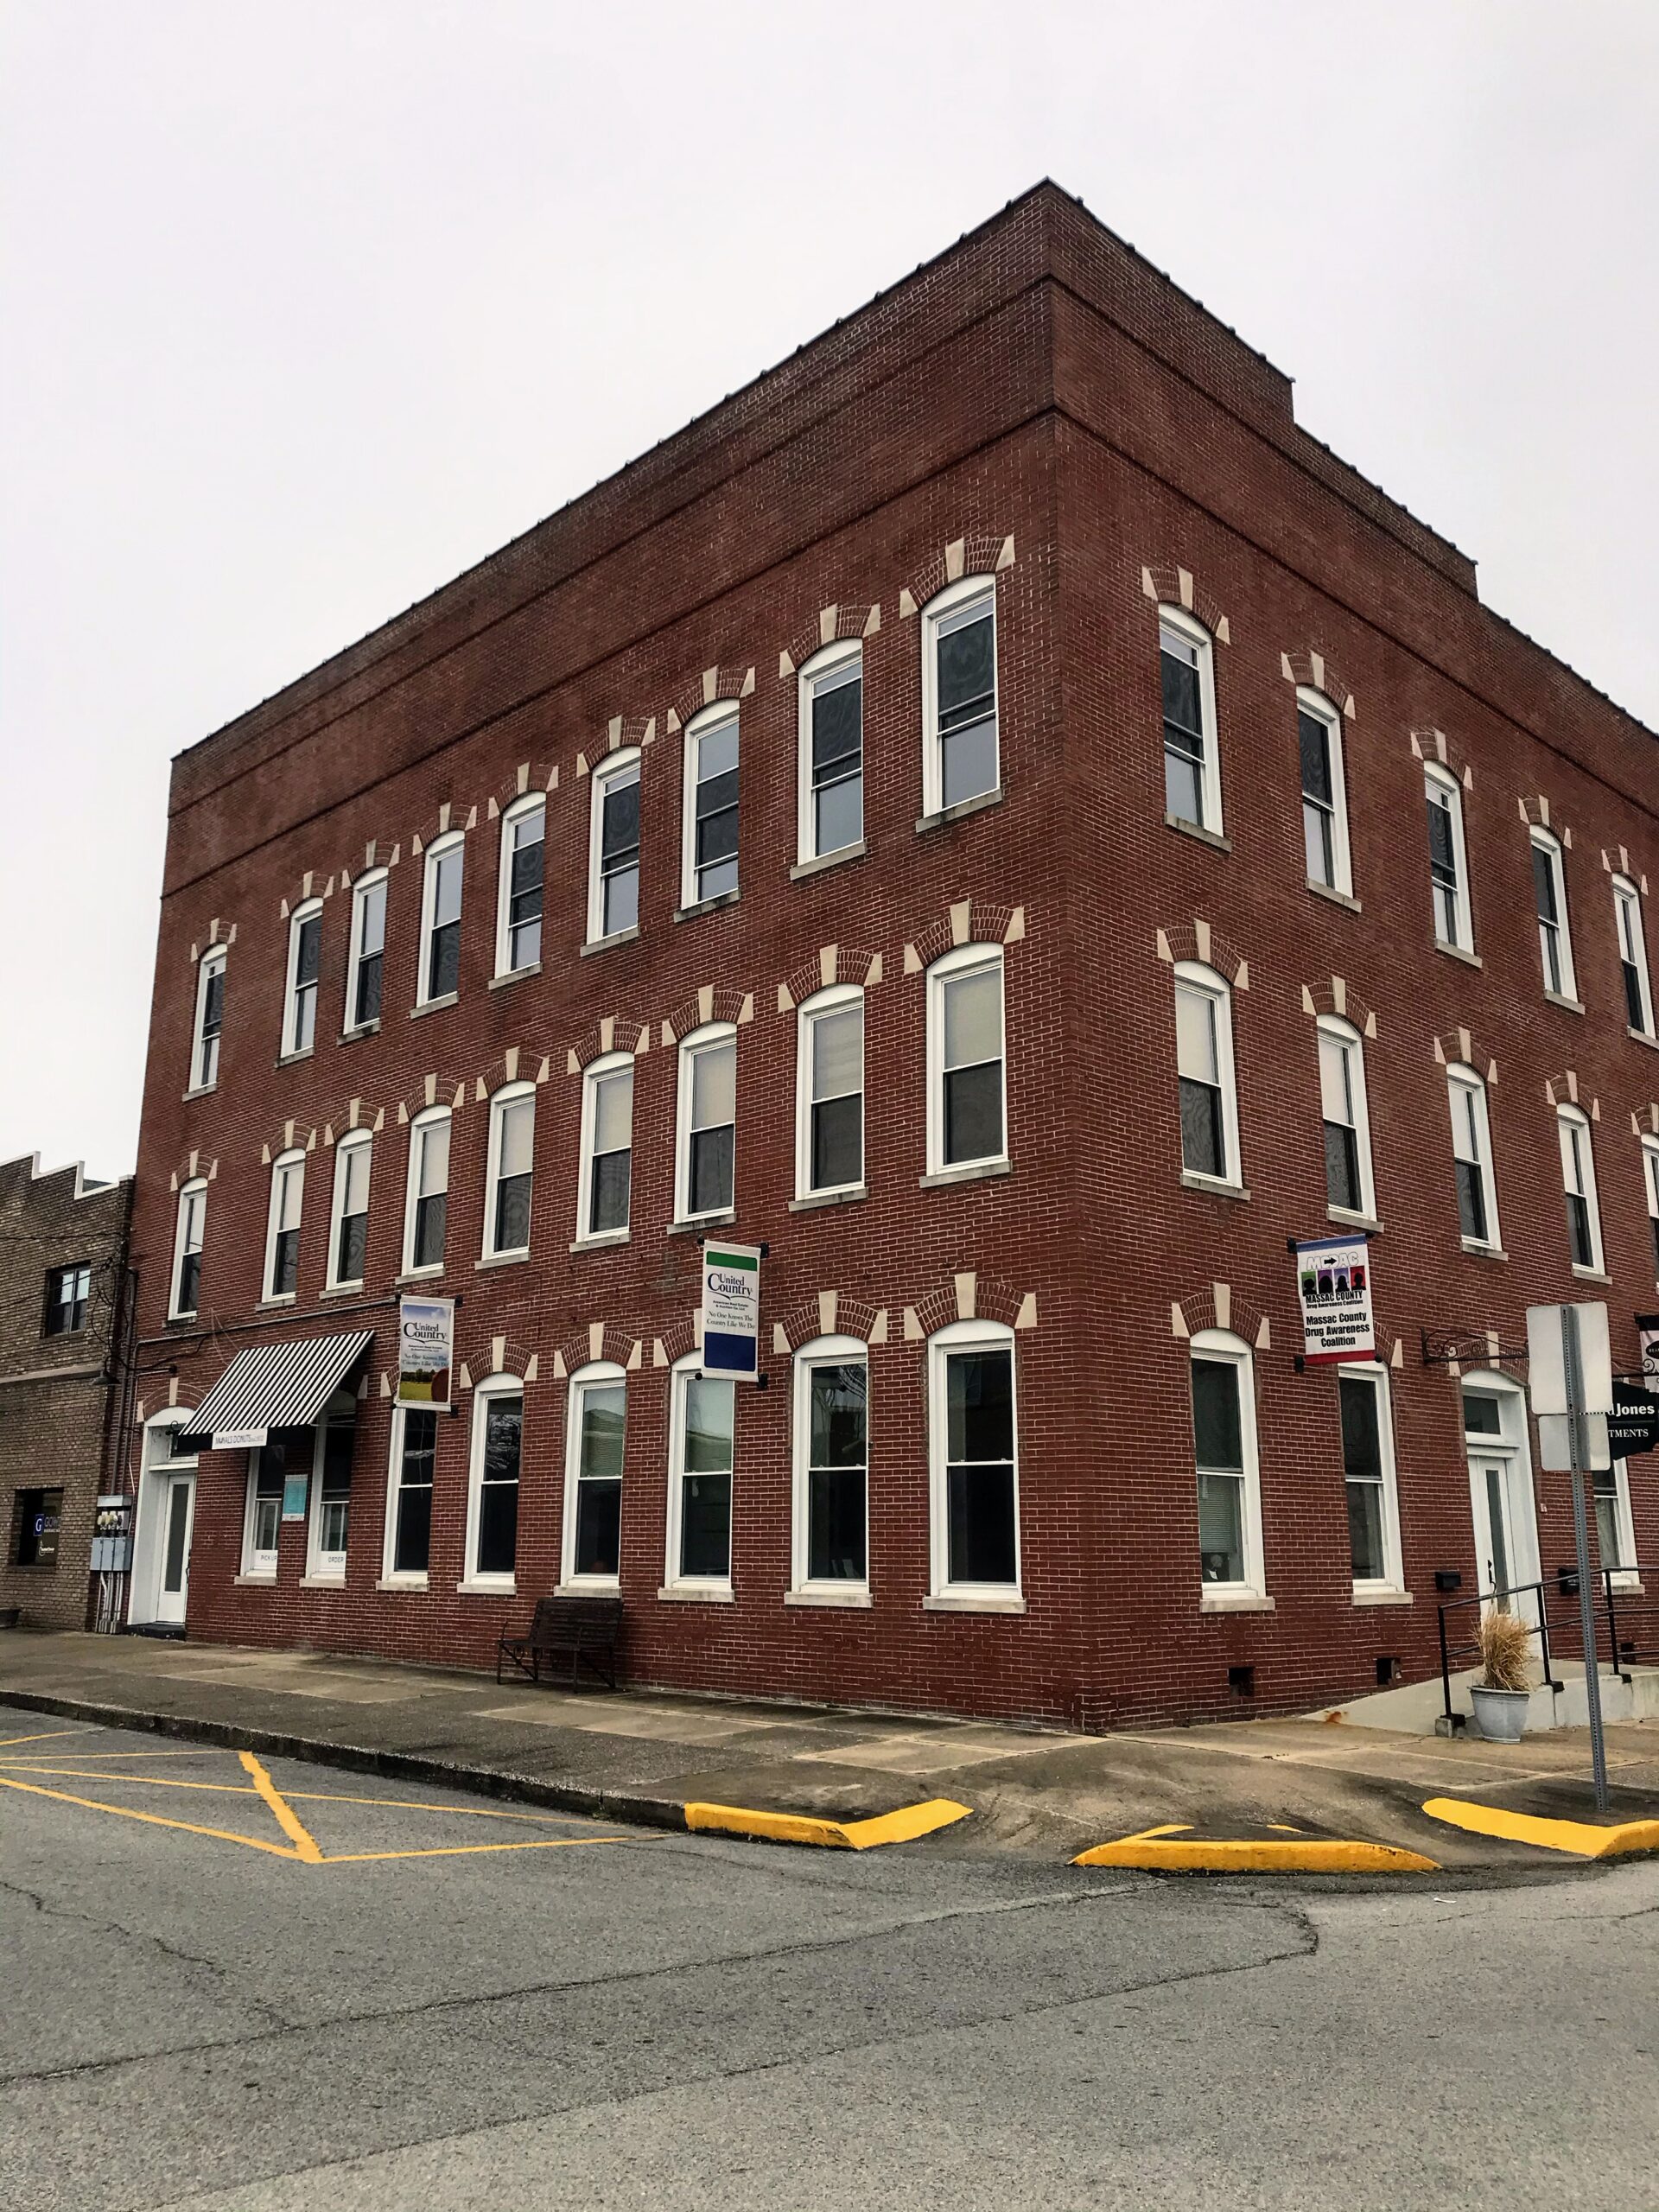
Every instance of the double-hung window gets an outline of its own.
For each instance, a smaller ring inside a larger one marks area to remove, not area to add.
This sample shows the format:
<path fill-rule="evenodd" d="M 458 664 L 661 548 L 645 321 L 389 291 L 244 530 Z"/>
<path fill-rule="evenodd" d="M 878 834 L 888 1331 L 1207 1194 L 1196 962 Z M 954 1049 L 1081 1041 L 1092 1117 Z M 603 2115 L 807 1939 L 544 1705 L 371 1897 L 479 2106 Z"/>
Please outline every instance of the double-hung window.
<path fill-rule="evenodd" d="M 517 1085 L 497 1092 L 491 1100 L 483 1258 L 518 1255 L 528 1252 L 531 1233 L 535 1117 L 535 1091 L 528 1085 Z"/>
<path fill-rule="evenodd" d="M 372 1144 L 372 1135 L 365 1134 L 342 1139 L 336 1148 L 329 1253 L 329 1287 L 360 1287 L 365 1277 Z"/>
<path fill-rule="evenodd" d="M 998 700 L 994 578 L 966 578 L 935 598 L 923 613 L 924 758 L 924 810 L 926 816 L 995 791 L 999 785 Z"/>
<path fill-rule="evenodd" d="M 1612 884 L 1620 968 L 1629 1027 L 1635 1033 L 1651 1037 L 1656 1033 L 1640 894 L 1634 881 L 1615 875 Z"/>
<path fill-rule="evenodd" d="M 499 1376 L 481 1383 L 474 1392 L 465 1580 L 468 1584 L 511 1589 L 515 1575 L 524 1405 L 522 1385 L 514 1378 Z"/>
<path fill-rule="evenodd" d="M 723 702 L 709 709 L 687 724 L 684 740 L 684 841 L 683 905 L 687 907 L 738 889 L 740 718 L 736 705 Z"/>
<path fill-rule="evenodd" d="M 1565 887 L 1562 848 L 1550 831 L 1535 827 L 1530 835 L 1530 851 L 1543 982 L 1546 991 L 1554 996 L 1571 1000 L 1577 998 Z"/>
<path fill-rule="evenodd" d="M 669 1507 L 665 1584 L 669 1587 L 725 1594 L 732 1581 L 732 1524 L 735 1390 L 731 1380 L 702 1376 L 696 1356 L 679 1363 L 671 1375 Z"/>
<path fill-rule="evenodd" d="M 799 1592 L 849 1598 L 868 1590 L 868 1400 L 867 1347 L 857 1338 L 829 1336 L 803 1345 L 793 1355 L 794 1488 L 792 1586 Z"/>
<path fill-rule="evenodd" d="M 187 1183 L 179 1192 L 171 1291 L 168 1319 L 193 1317 L 198 1310 L 208 1185 L 204 1179 Z"/>
<path fill-rule="evenodd" d="M 1296 695 L 1306 875 L 1309 883 L 1349 895 L 1352 890 L 1346 810 L 1342 718 L 1337 708 L 1320 693 L 1300 688 Z"/>
<path fill-rule="evenodd" d="M 1200 1575 L 1205 1590 L 1261 1595 L 1264 1589 L 1252 1353 L 1243 1340 L 1224 1331 L 1205 1331 L 1192 1338 L 1191 1347 L 1192 1415 L 1197 1484 Z"/>
<path fill-rule="evenodd" d="M 79 1332 L 85 1326 L 90 1303 L 92 1268 L 89 1263 L 79 1263 L 51 1269 L 47 1275 L 41 1334 L 48 1337 Z"/>
<path fill-rule="evenodd" d="M 541 960 L 543 894 L 545 799 L 538 795 L 515 803 L 501 817 L 496 971 L 501 976 L 537 965 Z"/>
<path fill-rule="evenodd" d="M 798 1011 L 797 1196 L 804 1198 L 860 1188 L 863 1180 L 864 1004 L 862 990 L 849 986 L 831 988 L 804 1001 Z"/>
<path fill-rule="evenodd" d="M 1338 1370 L 1340 1424 L 1353 1582 L 1357 1592 L 1403 1588 L 1387 1374 L 1382 1367 L 1368 1364 Z"/>
<path fill-rule="evenodd" d="M 342 1581 L 346 1576 L 353 1465 L 356 1437 L 355 1425 L 349 1420 L 331 1420 L 317 1432 L 321 1452 L 321 1471 L 314 1478 L 307 1574 L 318 1580 Z"/>
<path fill-rule="evenodd" d="M 799 674 L 800 795 L 798 858 L 804 863 L 858 845 L 863 837 L 862 645 L 854 641 L 829 646 L 806 664 Z"/>
<path fill-rule="evenodd" d="M 962 947 L 937 961 L 927 973 L 927 1033 L 929 1082 L 927 1126 L 929 1172 L 933 1174 L 958 1167 L 998 1163 L 1007 1159 L 1006 1087 L 1003 959 L 998 946 L 980 944 Z"/>
<path fill-rule="evenodd" d="M 1218 836 L 1222 831 L 1222 806 L 1214 683 L 1213 646 L 1210 632 L 1179 609 L 1162 606 L 1159 610 L 1166 811 L 1171 821 L 1198 826 Z"/>
<path fill-rule="evenodd" d="M 696 1031 L 680 1043 L 679 1054 L 676 1218 L 687 1221 L 731 1211 L 734 1204 L 734 1151 L 737 1058 L 737 1033 L 728 1025 Z"/>
<path fill-rule="evenodd" d="M 321 901 L 313 901 L 296 909 L 290 918 L 289 958 L 282 1052 L 286 1057 L 310 1051 L 314 1048 L 321 959 Z"/>
<path fill-rule="evenodd" d="M 345 1027 L 350 1033 L 379 1020 L 382 1009 L 388 877 L 384 869 L 359 878 L 353 887 Z"/>
<path fill-rule="evenodd" d="M 563 1580 L 565 1583 L 594 1583 L 614 1589 L 620 1573 L 620 1520 L 626 1433 L 626 1376 L 620 1365 L 596 1362 L 572 1376 L 569 1402 L 564 1501 Z"/>
<path fill-rule="evenodd" d="M 630 1223 L 632 1135 L 634 1070 L 632 1056 L 617 1054 L 594 1063 L 584 1071 L 577 1241 L 626 1235 Z"/>
<path fill-rule="evenodd" d="M 436 1108 L 417 1117 L 410 1127 L 403 1268 L 405 1274 L 441 1269 L 444 1262 L 452 1112 L 447 1108 Z"/>
<path fill-rule="evenodd" d="M 1563 1105 L 1557 1109 L 1558 1134 L 1571 1260 L 1575 1269 L 1600 1274 L 1603 1268 L 1602 1244 L 1590 1123 L 1584 1113 L 1575 1106 Z"/>
<path fill-rule="evenodd" d="M 1620 1458 L 1592 1475 L 1599 1567 L 1615 1577 L 1615 1587 L 1636 1582 L 1637 1556 L 1629 1488 L 1627 1461 Z"/>
<path fill-rule="evenodd" d="M 1321 1016 L 1318 1025 L 1319 1069 L 1328 1205 L 1334 1211 L 1370 1218 L 1375 1211 L 1363 1048 L 1358 1032 L 1344 1020 Z"/>
<path fill-rule="evenodd" d="M 1656 1276 L 1659 1278 L 1659 1136 L 1642 1138 L 1641 1157 Z"/>
<path fill-rule="evenodd" d="M 1497 1249 L 1500 1243 L 1485 1083 L 1471 1068 L 1458 1064 L 1448 1069 L 1448 1089 L 1461 1234 L 1465 1246 Z"/>
<path fill-rule="evenodd" d="M 222 1031 L 227 954 L 221 947 L 203 954 L 199 968 L 189 1088 L 194 1090 L 211 1089 L 217 1084 Z"/>
<path fill-rule="evenodd" d="M 268 1221 L 264 1295 L 266 1300 L 293 1298 L 296 1290 L 304 1178 L 304 1154 L 296 1149 L 280 1155 L 272 1165 Z"/>
<path fill-rule="evenodd" d="M 588 938 L 594 943 L 633 929 L 639 925 L 640 848 L 640 754 L 636 750 L 608 760 L 592 776 Z"/>
<path fill-rule="evenodd" d="M 464 833 L 457 832 L 427 849 L 423 882 L 421 947 L 417 1000 L 422 1005 L 452 995 L 459 989 L 461 928 L 465 853 Z"/>
<path fill-rule="evenodd" d="M 1435 933 L 1438 943 L 1467 952 L 1473 950 L 1461 791 L 1456 779 L 1441 767 L 1427 763 L 1425 779 L 1431 888 Z"/>
<path fill-rule="evenodd" d="M 1180 963 L 1175 969 L 1176 1036 L 1183 1172 L 1188 1176 L 1237 1187 L 1242 1180 L 1233 1053 L 1230 987 L 1218 973 L 1198 963 Z"/>
<path fill-rule="evenodd" d="M 274 1580 L 277 1570 L 280 1526 L 287 1459 L 282 1443 L 270 1442 L 250 1452 L 245 1521 L 242 1571 L 245 1576 Z"/>
<path fill-rule="evenodd" d="M 932 1597 L 1007 1598 L 1018 1596 L 1020 1574 L 1014 1338 L 1006 1325 L 969 1320 L 948 1325 L 929 1339 L 928 1363 Z"/>
<path fill-rule="evenodd" d="M 433 1409 L 411 1406 L 394 1408 L 392 1421 L 391 1474 L 384 1572 L 388 1580 L 424 1583 L 429 1567 L 430 1529 L 438 1415 Z"/>

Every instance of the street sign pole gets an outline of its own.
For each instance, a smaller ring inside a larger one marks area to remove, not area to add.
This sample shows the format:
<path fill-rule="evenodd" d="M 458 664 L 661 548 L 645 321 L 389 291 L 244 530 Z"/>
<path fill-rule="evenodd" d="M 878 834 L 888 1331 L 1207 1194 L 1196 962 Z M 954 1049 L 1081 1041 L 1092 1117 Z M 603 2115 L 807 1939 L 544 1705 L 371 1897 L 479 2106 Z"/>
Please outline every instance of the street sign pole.
<path fill-rule="evenodd" d="M 1583 1655 L 1596 1803 L 1599 1812 L 1608 1810 L 1609 1798 L 1595 1630 L 1595 1611 L 1592 1591 L 1586 1490 L 1591 1480 L 1579 1313 L 1570 1303 L 1560 1309 Z"/>

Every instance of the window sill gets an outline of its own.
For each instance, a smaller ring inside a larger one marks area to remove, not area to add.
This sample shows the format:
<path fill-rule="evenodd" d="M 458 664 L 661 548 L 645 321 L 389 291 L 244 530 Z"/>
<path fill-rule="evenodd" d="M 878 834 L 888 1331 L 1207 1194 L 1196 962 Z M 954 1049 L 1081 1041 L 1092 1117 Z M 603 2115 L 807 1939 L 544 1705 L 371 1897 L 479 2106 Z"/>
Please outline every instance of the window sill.
<path fill-rule="evenodd" d="M 737 1218 L 734 1206 L 683 1220 L 676 1220 L 668 1225 L 664 1234 L 671 1236 L 695 1236 L 712 1228 L 719 1228 L 734 1224 Z"/>
<path fill-rule="evenodd" d="M 864 857 L 868 850 L 867 842 L 861 838 L 855 842 L 826 854 L 798 861 L 789 871 L 790 880 L 799 880 L 815 875 L 837 865 Z"/>
<path fill-rule="evenodd" d="M 785 1593 L 784 1603 L 786 1606 L 817 1608 L 871 1609 L 874 1597 L 867 1587 L 849 1586 L 844 1588 L 832 1586 L 790 1589 Z"/>
<path fill-rule="evenodd" d="M 379 1033 L 381 1027 L 381 1018 L 376 1018 L 349 1027 L 342 1031 L 339 1041 L 342 1046 Z"/>
<path fill-rule="evenodd" d="M 1183 1169 L 1181 1178 L 1182 1187 L 1236 1201 L 1249 1201 L 1251 1195 L 1249 1190 L 1241 1185 L 1210 1177 L 1196 1172 Z"/>
<path fill-rule="evenodd" d="M 1607 1271 L 1574 1263 L 1572 1271 L 1575 1278 L 1583 1281 L 1604 1284 L 1611 1283 L 1612 1280 L 1611 1274 Z"/>
<path fill-rule="evenodd" d="M 640 934 L 640 926 L 637 924 L 625 930 L 615 931 L 606 937 L 585 942 L 579 949 L 579 957 L 588 957 L 607 950 L 639 940 Z"/>
<path fill-rule="evenodd" d="M 1352 1593 L 1352 1603 L 1356 1607 L 1408 1606 L 1415 1603 L 1412 1593 L 1392 1586 L 1355 1585 Z"/>
<path fill-rule="evenodd" d="M 1233 849 L 1231 841 L 1224 835 L 1166 811 L 1164 817 L 1165 825 L 1171 830 L 1212 849 L 1229 853 Z"/>
<path fill-rule="evenodd" d="M 457 1594 L 498 1598 L 512 1598 L 517 1594 L 516 1580 L 512 1578 L 485 1578 L 463 1580 L 455 1586 Z"/>
<path fill-rule="evenodd" d="M 264 1311 L 289 1306 L 296 1302 L 297 1292 L 276 1294 L 257 1300 L 255 1311 Z"/>
<path fill-rule="evenodd" d="M 348 1283 L 343 1282 L 325 1287 L 320 1295 L 325 1300 L 348 1296 L 362 1296 L 365 1285 L 361 1281 Z"/>
<path fill-rule="evenodd" d="M 1375 1234 L 1382 1233 L 1383 1224 L 1376 1217 L 1332 1205 L 1327 1206 L 1327 1219 L 1342 1226 L 1361 1230 Z"/>
<path fill-rule="evenodd" d="M 672 918 L 675 922 L 683 922 L 739 902 L 741 893 L 740 887 L 686 904 L 674 912 Z"/>
<path fill-rule="evenodd" d="M 378 1592 L 425 1593 L 429 1588 L 429 1577 L 425 1574 L 394 1575 L 381 1577 L 374 1586 Z"/>
<path fill-rule="evenodd" d="M 931 1172 L 918 1178 L 918 1187 L 924 1189 L 938 1188 L 955 1184 L 1007 1176 L 1013 1173 L 1013 1163 L 1007 1159 L 963 1163 Z"/>
<path fill-rule="evenodd" d="M 920 836 L 1003 803 L 1005 789 L 1000 785 L 992 790 L 925 814 L 915 823 L 915 832 Z"/>
<path fill-rule="evenodd" d="M 298 1587 L 309 1590 L 331 1590 L 343 1592 L 346 1586 L 346 1580 L 343 1573 L 336 1575 L 308 1575 L 302 1577 Z"/>
<path fill-rule="evenodd" d="M 199 1311 L 194 1309 L 188 1312 L 171 1313 L 166 1317 L 166 1326 L 183 1330 L 195 1325 L 199 1319 Z"/>
<path fill-rule="evenodd" d="M 1022 1616 L 1027 1611 L 1027 1600 L 1016 1592 L 1005 1594 L 992 1593 L 946 1592 L 925 1596 L 921 1602 L 923 1611 L 951 1613 Z"/>
<path fill-rule="evenodd" d="M 1351 912 L 1359 913 L 1363 910 L 1358 899 L 1336 887 L 1324 884 L 1312 879 L 1306 879 L 1306 887 L 1311 893 Z"/>
<path fill-rule="evenodd" d="M 620 1592 L 620 1577 L 594 1575 L 563 1580 L 556 1586 L 553 1594 L 563 1598 L 578 1598 L 588 1595 L 616 1595 Z"/>
<path fill-rule="evenodd" d="M 474 1263 L 475 1271 L 486 1271 L 500 1268 L 526 1263 L 531 1256 L 530 1251 L 526 1250 L 486 1255 Z"/>
<path fill-rule="evenodd" d="M 1199 1611 L 1203 1614 L 1250 1613 L 1269 1613 L 1276 1611 L 1276 1601 L 1273 1597 L 1249 1591 L 1212 1591 L 1201 1595 Z"/>
<path fill-rule="evenodd" d="M 191 1103 L 204 1096 L 211 1095 L 217 1090 L 218 1085 L 216 1082 L 188 1089 L 181 1096 L 181 1103 Z"/>
<path fill-rule="evenodd" d="M 1484 963 L 1479 956 L 1463 947 L 1437 938 L 1435 941 L 1435 950 L 1459 963 L 1478 969 L 1483 968 Z"/>
<path fill-rule="evenodd" d="M 250 1587 L 275 1588 L 277 1578 L 275 1572 L 266 1572 L 238 1573 L 233 1579 L 233 1587 Z"/>
<path fill-rule="evenodd" d="M 315 1055 L 315 1046 L 312 1045 L 299 1051 L 279 1055 L 275 1063 L 276 1068 L 279 1070 L 303 1062 Z"/>
<path fill-rule="evenodd" d="M 543 963 L 538 960 L 521 968 L 499 973 L 489 979 L 486 988 L 493 991 L 505 988 L 522 980 L 538 976 L 542 973 Z"/>
<path fill-rule="evenodd" d="M 716 1604 L 732 1604 L 735 1602 L 734 1592 L 729 1585 L 711 1585 L 703 1586 L 684 1585 L 664 1585 L 657 1592 L 659 1601 L 669 1602 Z"/>
<path fill-rule="evenodd" d="M 1659 1039 L 1651 1033 L 1631 1027 L 1627 1027 L 1627 1033 L 1630 1039 L 1649 1049 L 1659 1050 Z"/>
<path fill-rule="evenodd" d="M 1546 988 L 1543 993 L 1544 999 L 1548 1003 L 1581 1016 L 1586 1013 L 1585 1004 L 1575 998 L 1559 994 Z"/>
<path fill-rule="evenodd" d="M 1465 1237 L 1460 1240 L 1463 1251 L 1468 1255 L 1507 1263 L 1509 1255 L 1501 1248 Z"/>
<path fill-rule="evenodd" d="M 830 1208 L 863 1200 L 868 1195 L 867 1185 L 861 1184 L 855 1186 L 797 1198 L 788 1202 L 788 1211 L 795 1212 Z"/>
<path fill-rule="evenodd" d="M 440 1279 L 444 1272 L 444 1263 L 439 1263 L 403 1273 L 393 1278 L 394 1288 L 415 1283 L 431 1283 Z"/>
<path fill-rule="evenodd" d="M 457 1005 L 460 995 L 458 990 L 419 1002 L 410 1010 L 409 1019 L 416 1019 Z"/>
<path fill-rule="evenodd" d="M 630 1241 L 631 1229 L 626 1228 L 579 1237 L 571 1242 L 568 1248 L 571 1255 L 625 1245 Z"/>

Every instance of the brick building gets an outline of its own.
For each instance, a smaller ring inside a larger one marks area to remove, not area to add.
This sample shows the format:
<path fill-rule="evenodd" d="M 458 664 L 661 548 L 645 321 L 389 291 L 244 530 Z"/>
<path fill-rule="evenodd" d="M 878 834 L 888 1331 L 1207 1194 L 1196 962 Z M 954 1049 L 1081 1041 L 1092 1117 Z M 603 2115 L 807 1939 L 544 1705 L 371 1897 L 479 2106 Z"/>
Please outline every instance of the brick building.
<path fill-rule="evenodd" d="M 632 1679 L 704 1689 L 1110 1723 L 1331 1699 L 1436 1671 L 1436 1573 L 1474 1588 L 1538 1581 L 1571 1554 L 1566 1488 L 1537 1473 L 1517 1347 L 1529 1301 L 1605 1295 L 1625 1366 L 1659 1267 L 1659 1062 L 1645 931 L 1659 858 L 1655 736 L 1479 602 L 1470 561 L 1295 426 L 1286 378 L 1046 184 L 646 456 L 175 762 L 135 1224 L 143 1286 L 136 1620 L 187 1617 L 192 1635 L 481 1664 L 543 1592 L 620 1589 Z M 1302 1371 L 1294 1237 L 1368 1228 L 1381 1362 Z M 700 1230 L 764 1243 L 765 1392 L 696 1375 Z M 395 1414 L 388 1395 L 400 1292 L 459 1296 L 455 1410 Z M 1622 1568 L 1659 1551 L 1659 1481 L 1640 1459 L 1606 1488 L 1599 1524 Z M 265 1446 L 213 1448 L 190 1427 L 207 1391 L 253 1346 L 264 1383 L 213 1431 L 270 1428 Z"/>
<path fill-rule="evenodd" d="M 111 1436 L 120 1381 L 122 1335 L 130 1304 L 127 1293 L 127 1243 L 133 1183 L 91 1181 L 78 1165 L 41 1174 L 37 1156 L 0 1164 L 0 1511 L 4 1513 L 5 1552 L 0 1560 L 0 1614 L 16 1610 L 24 1627 L 80 1629 L 87 1624 L 94 1501 L 121 1457 Z"/>

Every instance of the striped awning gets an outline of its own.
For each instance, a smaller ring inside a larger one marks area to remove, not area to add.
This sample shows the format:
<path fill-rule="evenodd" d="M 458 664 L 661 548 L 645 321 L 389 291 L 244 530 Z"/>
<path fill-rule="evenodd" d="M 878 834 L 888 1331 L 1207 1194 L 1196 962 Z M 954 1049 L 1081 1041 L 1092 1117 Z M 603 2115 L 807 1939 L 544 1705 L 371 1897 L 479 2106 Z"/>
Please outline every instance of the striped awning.
<path fill-rule="evenodd" d="M 314 1339 L 254 1345 L 239 1351 L 203 1400 L 189 1426 L 190 1437 L 210 1437 L 214 1448 L 264 1444 L 271 1429 L 311 1425 L 372 1340 L 373 1331 L 358 1331 Z"/>

